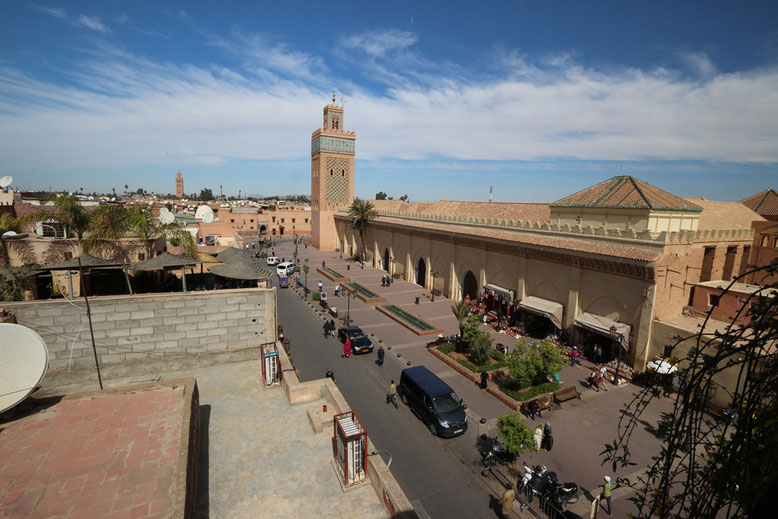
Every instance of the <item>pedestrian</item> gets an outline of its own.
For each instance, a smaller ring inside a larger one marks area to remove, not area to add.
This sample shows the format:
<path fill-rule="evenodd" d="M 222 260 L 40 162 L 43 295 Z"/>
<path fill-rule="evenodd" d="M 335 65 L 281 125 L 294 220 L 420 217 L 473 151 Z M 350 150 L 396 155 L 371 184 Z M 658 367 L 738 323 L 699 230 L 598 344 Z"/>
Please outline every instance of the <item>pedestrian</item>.
<path fill-rule="evenodd" d="M 325 260 L 322 260 L 322 268 L 326 268 L 326 264 Z"/>
<path fill-rule="evenodd" d="M 606 383 L 606 375 L 607 371 L 604 365 L 601 365 L 599 369 L 599 379 L 598 383 L 602 385 L 604 390 L 608 391 Z"/>
<path fill-rule="evenodd" d="M 482 389 L 486 389 L 489 376 L 487 371 L 482 371 L 480 377 L 480 388 Z"/>
<path fill-rule="evenodd" d="M 378 351 L 377 349 L 378 365 L 382 366 L 384 362 L 385 351 L 381 345 L 380 345 Z"/>
<path fill-rule="evenodd" d="M 543 432 L 543 428 L 540 424 L 535 428 L 534 435 L 534 440 L 537 452 L 538 451 L 540 451 L 542 447 Z"/>
<path fill-rule="evenodd" d="M 510 516 L 512 509 L 513 504 L 515 500 L 515 492 L 512 487 L 511 483 L 505 483 L 505 490 L 499 502 L 500 508 L 497 509 L 498 513 L 501 518 L 506 519 Z"/>
<path fill-rule="evenodd" d="M 395 407 L 397 409 L 399 408 L 397 398 L 397 389 L 394 380 L 391 380 L 389 391 L 389 399 L 391 402 Z"/>
<path fill-rule="evenodd" d="M 590 374 L 588 378 L 589 388 L 594 388 L 599 393 L 599 372 L 595 366 Z"/>
<path fill-rule="evenodd" d="M 530 401 L 528 405 L 528 410 L 532 419 L 534 420 L 535 418 L 535 414 L 537 414 L 539 418 L 543 419 L 542 418 L 541 412 L 537 399 Z"/>
<path fill-rule="evenodd" d="M 577 360 L 578 352 L 577 346 L 574 346 L 571 352 L 571 367 L 575 366 Z"/>
<path fill-rule="evenodd" d="M 329 368 L 328 368 L 325 375 L 325 378 L 331 378 L 334 383 L 335 381 L 334 375 L 333 371 Z"/>
<path fill-rule="evenodd" d="M 325 321 L 323 328 L 324 337 L 327 338 L 328 338 L 329 334 L 330 334 L 329 323 L 328 321 Z"/>
<path fill-rule="evenodd" d="M 605 483 L 603 485 L 602 497 L 607 501 L 608 507 L 607 512 L 610 516 L 612 512 L 611 503 L 611 493 L 612 489 L 611 484 L 611 478 L 608 476 L 604 476 Z"/>
<path fill-rule="evenodd" d="M 322 281 L 318 281 L 318 290 L 320 294 L 322 292 L 322 288 L 323 286 Z"/>
<path fill-rule="evenodd" d="M 339 284 L 334 287 L 335 296 L 338 297 L 340 297 L 341 293 L 341 288 Z"/>
<path fill-rule="evenodd" d="M 602 350 L 600 346 L 596 344 L 595 343 L 593 350 L 593 359 L 592 359 L 594 364 L 600 364 L 602 359 Z"/>
<path fill-rule="evenodd" d="M 351 354 L 351 350 L 352 346 L 351 343 L 350 338 L 347 337 L 343 348 L 343 354 L 345 358 L 349 358 Z"/>
<path fill-rule="evenodd" d="M 381 286 L 384 287 L 386 286 L 386 275 L 382 275 L 381 282 Z"/>
<path fill-rule="evenodd" d="M 551 451 L 553 446 L 553 441 L 552 430 L 550 424 L 547 421 L 543 429 L 543 437 L 542 444 L 546 451 Z"/>

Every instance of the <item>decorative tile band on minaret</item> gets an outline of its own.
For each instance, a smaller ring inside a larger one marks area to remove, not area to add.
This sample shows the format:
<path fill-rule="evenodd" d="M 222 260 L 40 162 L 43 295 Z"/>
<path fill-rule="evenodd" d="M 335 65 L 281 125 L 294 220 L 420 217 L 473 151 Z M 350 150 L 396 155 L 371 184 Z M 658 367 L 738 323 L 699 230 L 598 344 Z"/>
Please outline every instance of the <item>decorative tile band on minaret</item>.
<path fill-rule="evenodd" d="M 311 191 L 312 225 L 311 234 L 313 245 L 321 250 L 335 250 L 338 246 L 334 215 L 340 208 L 349 206 L 353 200 L 354 187 L 355 133 L 343 130 L 344 108 L 335 104 L 335 93 L 331 103 L 323 108 L 323 127 L 313 132 L 311 142 Z"/>

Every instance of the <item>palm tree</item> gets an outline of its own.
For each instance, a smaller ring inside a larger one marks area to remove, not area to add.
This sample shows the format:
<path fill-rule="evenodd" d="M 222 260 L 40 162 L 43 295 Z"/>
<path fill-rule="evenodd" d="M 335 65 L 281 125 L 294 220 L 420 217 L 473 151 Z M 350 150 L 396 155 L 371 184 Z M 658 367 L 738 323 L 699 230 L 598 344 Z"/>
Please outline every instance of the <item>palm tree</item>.
<path fill-rule="evenodd" d="M 368 200 L 363 200 L 356 196 L 349 208 L 348 215 L 352 229 L 359 231 L 362 244 L 362 260 L 364 261 L 366 251 L 365 240 L 365 230 L 369 222 L 373 220 L 378 216 L 378 212 L 374 208 L 372 203 Z"/>
<path fill-rule="evenodd" d="M 53 203 L 53 211 L 40 210 L 30 213 L 21 218 L 20 223 L 37 222 L 50 220 L 65 226 L 67 233 L 75 235 L 79 243 L 83 242 L 84 235 L 89 229 L 92 220 L 91 215 L 79 202 L 77 198 L 73 195 L 61 195 L 52 199 Z"/>
<path fill-rule="evenodd" d="M 149 209 L 142 207 L 134 207 L 127 212 L 126 221 L 127 228 L 132 232 L 136 233 L 145 243 L 147 248 L 147 258 L 151 257 L 151 253 L 153 249 L 153 241 L 160 237 L 164 236 L 174 244 L 178 244 L 184 247 L 186 255 L 191 258 L 197 258 L 197 248 L 191 233 L 174 223 L 168 224 L 162 224 L 154 217 Z"/>
<path fill-rule="evenodd" d="M 458 322 L 459 331 L 458 350 L 460 350 L 464 340 L 464 329 L 467 318 L 470 312 L 470 308 L 468 304 L 463 300 L 455 304 L 451 307 L 452 312 Z"/>

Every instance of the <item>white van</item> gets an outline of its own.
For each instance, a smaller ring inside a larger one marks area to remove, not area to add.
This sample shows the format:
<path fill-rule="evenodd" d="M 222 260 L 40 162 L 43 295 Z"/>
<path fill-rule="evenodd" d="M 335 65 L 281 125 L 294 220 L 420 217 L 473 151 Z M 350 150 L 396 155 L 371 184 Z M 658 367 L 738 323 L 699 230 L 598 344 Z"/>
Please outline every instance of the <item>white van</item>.
<path fill-rule="evenodd" d="M 269 256 L 271 257 L 267 257 L 266 261 L 267 265 L 271 266 L 276 265 L 280 262 L 280 259 L 279 258 L 274 256 Z"/>
<path fill-rule="evenodd" d="M 285 262 L 277 265 L 277 272 L 278 276 L 289 276 L 293 273 L 295 264 L 291 262 Z"/>

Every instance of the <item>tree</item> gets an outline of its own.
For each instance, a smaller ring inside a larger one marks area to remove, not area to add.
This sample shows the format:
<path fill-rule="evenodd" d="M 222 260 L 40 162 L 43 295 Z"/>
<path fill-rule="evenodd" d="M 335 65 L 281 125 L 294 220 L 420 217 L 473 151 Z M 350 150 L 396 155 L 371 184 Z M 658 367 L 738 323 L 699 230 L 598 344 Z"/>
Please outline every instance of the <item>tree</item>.
<path fill-rule="evenodd" d="M 53 221 L 65 226 L 68 234 L 74 234 L 79 242 L 82 242 L 85 234 L 89 228 L 91 221 L 90 215 L 74 195 L 60 195 L 50 200 L 53 202 L 53 211 L 41 210 L 29 213 L 22 218 L 20 223 L 24 223 L 46 221 Z"/>
<path fill-rule="evenodd" d="M 407 203 L 409 196 L 406 194 L 402 196 L 398 199 L 400 200 Z"/>
<path fill-rule="evenodd" d="M 204 201 L 214 200 L 215 198 L 210 188 L 206 188 L 201 190 L 199 195 L 197 200 Z"/>
<path fill-rule="evenodd" d="M 451 307 L 452 312 L 456 319 L 457 319 L 459 331 L 459 337 L 457 346 L 457 350 L 460 351 L 464 338 L 464 330 L 467 319 L 470 312 L 470 306 L 464 301 L 460 301 Z"/>
<path fill-rule="evenodd" d="M 385 192 L 381 191 L 377 193 L 376 192 L 375 199 L 378 200 L 386 200 L 388 195 Z"/>
<path fill-rule="evenodd" d="M 366 250 L 365 241 L 365 230 L 370 221 L 374 219 L 378 216 L 378 212 L 374 209 L 373 205 L 370 201 L 361 199 L 356 197 L 349 208 L 348 215 L 352 229 L 359 231 L 362 244 L 362 259 L 364 260 Z"/>
<path fill-rule="evenodd" d="M 489 332 L 482 330 L 477 330 L 480 332 L 471 346 L 471 353 L 470 355 L 472 359 L 477 366 L 485 366 L 489 361 L 492 348 L 492 344 L 493 340 Z"/>
<path fill-rule="evenodd" d="M 523 387 L 533 385 L 537 379 L 559 371 L 566 365 L 562 352 L 563 347 L 550 341 L 544 341 L 529 345 L 522 340 L 516 344 L 515 350 L 509 353 L 507 361 L 511 376 L 520 382 Z"/>
<path fill-rule="evenodd" d="M 534 439 L 534 432 L 525 422 L 520 413 L 516 412 L 512 412 L 507 414 L 498 416 L 497 427 L 498 434 L 502 442 L 512 454 L 520 455 L 527 451 L 532 452 L 536 451 Z"/>
<path fill-rule="evenodd" d="M 778 283 L 773 282 L 749 295 L 724 331 L 706 331 L 712 308 L 696 334 L 678 338 L 666 354 L 679 357 L 680 385 L 672 411 L 662 415 L 658 429 L 662 439 L 660 451 L 653 459 L 645 474 L 634 481 L 623 478 L 617 483 L 636 489 L 632 499 L 638 509 L 636 517 L 656 517 L 663 518 L 688 517 L 711 519 L 719 517 L 738 518 L 771 516 L 769 500 L 778 480 L 778 448 L 774 445 L 778 434 L 778 351 L 775 346 L 778 338 Z M 604 447 L 604 463 L 610 462 L 614 468 L 633 465 L 630 454 L 630 439 L 634 429 L 645 425 L 642 415 L 652 400 L 661 394 L 659 385 L 647 384 L 623 410 L 616 439 Z M 720 420 L 712 420 L 706 413 L 713 387 L 724 377 L 733 382 L 717 389 L 727 397 L 729 413 Z M 778 271 L 778 260 L 774 260 L 769 266 L 748 272 L 731 282 L 720 297 L 725 298 L 733 284 L 761 270 L 773 277 Z M 744 317 L 749 324 L 739 324 L 737 320 Z"/>
<path fill-rule="evenodd" d="M 133 207 L 127 212 L 125 225 L 129 232 L 134 232 L 145 243 L 147 258 L 152 257 L 153 247 L 153 241 L 163 236 L 174 245 L 180 245 L 184 247 L 185 253 L 189 258 L 197 258 L 197 248 L 191 233 L 174 223 L 166 224 L 160 223 L 158 219 L 153 216 L 150 210 L 144 207 Z"/>

